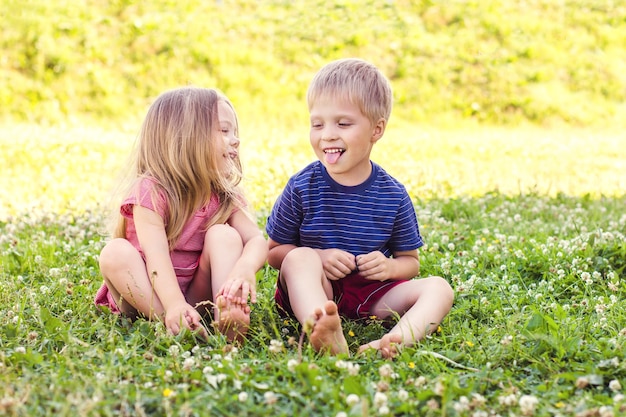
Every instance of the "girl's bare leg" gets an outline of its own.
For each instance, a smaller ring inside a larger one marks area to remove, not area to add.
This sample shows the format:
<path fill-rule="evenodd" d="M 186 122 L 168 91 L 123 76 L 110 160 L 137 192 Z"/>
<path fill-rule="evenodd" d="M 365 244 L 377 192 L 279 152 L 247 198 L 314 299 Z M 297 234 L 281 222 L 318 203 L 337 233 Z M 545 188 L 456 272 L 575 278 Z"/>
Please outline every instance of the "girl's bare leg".
<path fill-rule="evenodd" d="M 453 291 L 447 281 L 439 277 L 430 277 L 408 281 L 395 287 L 383 296 L 375 305 L 372 314 L 384 319 L 394 313 L 401 314 L 400 320 L 389 332 L 380 339 L 371 342 L 360 347 L 359 352 L 372 348 L 379 350 L 384 358 L 392 358 L 398 354 L 400 346 L 411 346 L 435 330 L 441 321 L 451 309 L 454 297 Z"/>
<path fill-rule="evenodd" d="M 229 301 L 218 293 L 227 279 L 233 267 L 240 257 L 243 250 L 243 243 L 239 234 L 235 229 L 227 225 L 222 224 L 212 226 L 206 233 L 204 246 L 196 275 L 189 288 L 187 296 L 190 305 L 198 305 L 198 310 L 202 313 L 207 311 L 209 300 L 213 300 L 212 307 L 213 307 L 214 327 L 225 336 L 229 342 L 243 342 L 249 328 L 250 318 L 250 308 L 245 300 L 238 302 Z"/>
<path fill-rule="evenodd" d="M 335 354 L 348 352 L 348 346 L 343 331 L 336 304 L 332 301 L 332 288 L 329 281 L 324 277 L 322 264 L 318 254 L 312 248 L 300 247 L 289 252 L 284 259 L 281 266 L 279 285 L 283 285 L 287 290 L 291 307 L 298 321 L 304 326 L 313 325 L 310 337 L 311 344 L 316 351 Z"/>
<path fill-rule="evenodd" d="M 124 239 L 119 238 L 109 241 L 101 252 L 99 258 L 100 269 L 106 285 L 114 298 L 120 311 L 129 317 L 134 318 L 139 315 L 149 318 L 161 317 L 164 312 L 162 305 L 154 292 L 150 279 L 158 279 L 158 277 L 148 277 L 146 266 L 139 252 L 134 248 L 130 242 Z"/>

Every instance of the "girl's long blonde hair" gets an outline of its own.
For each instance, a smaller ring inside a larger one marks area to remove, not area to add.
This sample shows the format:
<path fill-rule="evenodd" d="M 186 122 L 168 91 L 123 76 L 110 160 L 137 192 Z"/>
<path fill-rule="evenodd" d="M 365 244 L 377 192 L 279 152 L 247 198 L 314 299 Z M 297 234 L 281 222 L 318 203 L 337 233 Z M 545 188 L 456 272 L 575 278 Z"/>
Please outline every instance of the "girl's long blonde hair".
<path fill-rule="evenodd" d="M 149 108 L 136 142 L 124 197 L 136 192 L 138 198 L 138 183 L 145 178 L 151 178 L 157 183 L 151 198 L 155 201 L 158 192 L 163 192 L 168 209 L 164 220 L 170 250 L 174 247 L 180 236 L 184 226 L 197 210 L 209 203 L 211 196 L 216 195 L 219 200 L 219 209 L 206 227 L 226 221 L 235 209 L 244 207 L 243 195 L 237 187 L 242 177 L 239 156 L 232 160 L 232 166 L 225 173 L 223 167 L 224 154 L 221 147 L 216 146 L 216 141 L 223 140 L 218 117 L 218 101 L 224 101 L 235 111 L 229 100 L 217 90 L 197 87 L 184 87 L 162 93 Z M 125 237 L 126 219 L 118 213 L 112 237 Z M 234 131 L 238 137 L 238 124 Z"/>

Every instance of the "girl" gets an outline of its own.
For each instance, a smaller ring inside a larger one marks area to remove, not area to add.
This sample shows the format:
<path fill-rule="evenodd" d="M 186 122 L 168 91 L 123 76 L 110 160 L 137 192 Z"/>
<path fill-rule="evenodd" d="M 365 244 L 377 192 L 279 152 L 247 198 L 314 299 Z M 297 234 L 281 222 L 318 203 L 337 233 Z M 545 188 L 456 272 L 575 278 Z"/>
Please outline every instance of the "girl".
<path fill-rule="evenodd" d="M 233 107 L 227 98 L 214 89 L 185 87 L 162 93 L 149 108 L 136 144 L 130 181 L 116 219 L 113 237 L 102 250 L 99 261 L 104 283 L 96 295 L 95 303 L 131 317 L 160 318 L 171 333 L 178 334 L 184 327 L 206 338 L 208 334 L 201 322 L 213 304 L 214 326 L 230 341 L 242 341 L 250 323 L 248 297 L 253 304 L 256 300 L 256 273 L 265 263 L 267 256 L 267 243 L 256 223 L 245 211 L 244 196 L 237 186 L 241 179 L 241 167 L 238 155 L 238 121 Z"/>

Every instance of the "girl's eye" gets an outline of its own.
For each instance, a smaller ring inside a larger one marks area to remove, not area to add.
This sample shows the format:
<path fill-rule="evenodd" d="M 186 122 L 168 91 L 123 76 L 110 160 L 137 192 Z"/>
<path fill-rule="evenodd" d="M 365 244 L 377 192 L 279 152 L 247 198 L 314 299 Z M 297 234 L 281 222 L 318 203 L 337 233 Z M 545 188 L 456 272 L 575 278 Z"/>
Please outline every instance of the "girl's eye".
<path fill-rule="evenodd" d="M 341 122 L 337 124 L 341 127 L 347 127 L 351 125 L 350 123 L 346 122 Z"/>
<path fill-rule="evenodd" d="M 226 129 L 228 128 L 224 129 L 221 130 L 223 134 L 228 134 L 230 131 L 230 129 Z"/>

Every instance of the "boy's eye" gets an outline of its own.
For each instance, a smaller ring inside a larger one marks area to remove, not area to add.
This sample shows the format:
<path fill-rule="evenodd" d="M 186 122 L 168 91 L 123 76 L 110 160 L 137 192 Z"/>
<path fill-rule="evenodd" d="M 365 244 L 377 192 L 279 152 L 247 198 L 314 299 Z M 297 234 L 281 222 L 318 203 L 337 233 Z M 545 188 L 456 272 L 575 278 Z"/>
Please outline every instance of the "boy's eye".
<path fill-rule="evenodd" d="M 341 122 L 337 124 L 341 127 L 347 127 L 351 125 L 351 123 L 347 122 Z"/>

